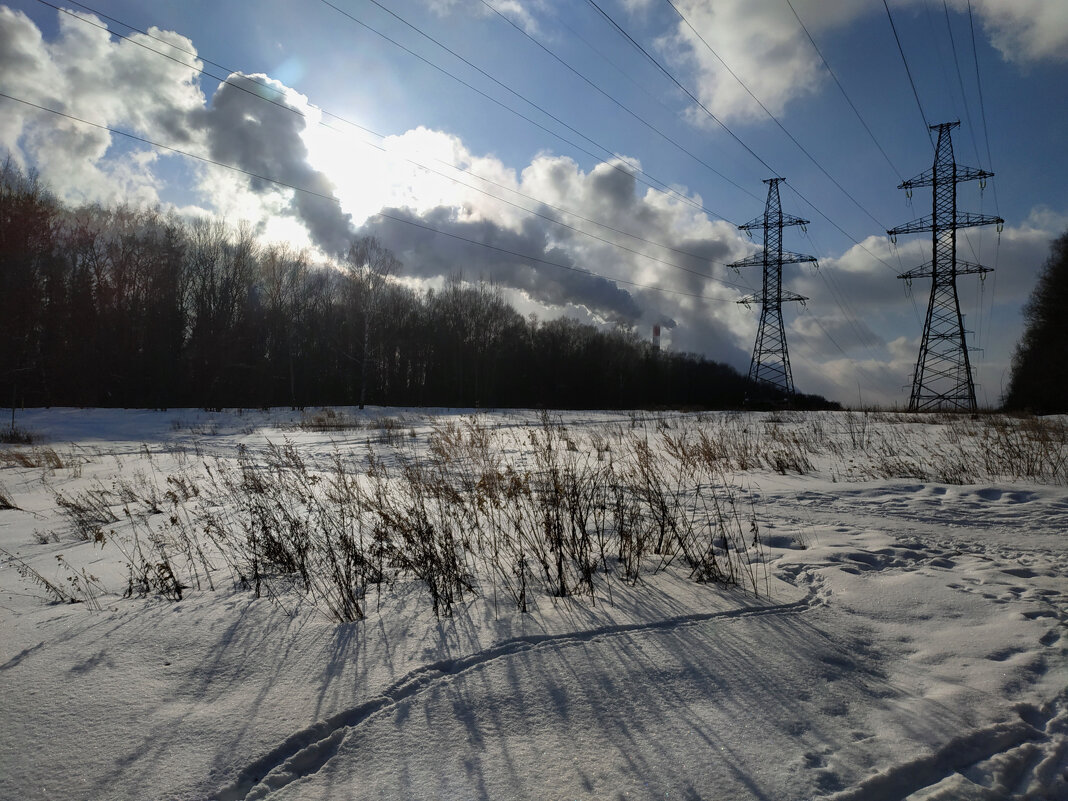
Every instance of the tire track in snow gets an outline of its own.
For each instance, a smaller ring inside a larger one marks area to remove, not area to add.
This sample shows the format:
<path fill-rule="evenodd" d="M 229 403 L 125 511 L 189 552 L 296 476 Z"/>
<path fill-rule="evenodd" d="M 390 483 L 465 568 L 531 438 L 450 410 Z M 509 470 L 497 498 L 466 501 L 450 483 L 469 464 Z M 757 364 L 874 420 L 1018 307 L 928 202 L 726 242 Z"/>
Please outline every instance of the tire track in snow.
<path fill-rule="evenodd" d="M 603 638 L 634 633 L 662 631 L 712 621 L 804 612 L 816 605 L 816 592 L 810 589 L 806 597 L 795 602 L 679 616 L 650 623 L 620 624 L 576 632 L 525 636 L 510 639 L 468 656 L 434 662 L 416 669 L 397 680 L 377 696 L 290 736 L 278 746 L 243 769 L 234 780 L 211 796 L 212 801 L 251 801 L 264 798 L 293 782 L 317 772 L 333 758 L 348 732 L 379 713 L 434 687 L 443 681 L 478 668 L 496 660 L 537 649 L 564 647 L 595 641 Z"/>
<path fill-rule="evenodd" d="M 826 801 L 901 801 L 919 790 L 936 784 L 947 776 L 1019 745 L 1029 740 L 1041 739 L 1044 735 L 1028 723 L 1021 721 L 1003 723 L 970 732 L 952 740 L 933 754 L 893 766 L 845 790 L 826 797 Z"/>
<path fill-rule="evenodd" d="M 1037 756 L 1029 753 L 1019 758 L 1035 762 L 1031 772 L 1051 789 L 1058 778 L 1039 774 L 1051 773 L 1060 768 L 1065 748 L 1068 713 L 1063 708 L 1068 702 L 1068 691 L 1059 695 L 1040 710 L 1029 705 L 1018 708 L 1021 720 L 1000 723 L 961 735 L 929 755 L 895 765 L 845 790 L 824 797 L 825 801 L 903 801 L 918 791 L 934 786 L 956 773 L 961 773 L 974 766 L 1010 752 L 1027 742 L 1043 742 L 1046 747 L 1037 749 Z M 1063 773 L 1059 781 L 1061 791 L 1068 785 Z M 1051 793 L 1041 798 L 1054 798 Z"/>

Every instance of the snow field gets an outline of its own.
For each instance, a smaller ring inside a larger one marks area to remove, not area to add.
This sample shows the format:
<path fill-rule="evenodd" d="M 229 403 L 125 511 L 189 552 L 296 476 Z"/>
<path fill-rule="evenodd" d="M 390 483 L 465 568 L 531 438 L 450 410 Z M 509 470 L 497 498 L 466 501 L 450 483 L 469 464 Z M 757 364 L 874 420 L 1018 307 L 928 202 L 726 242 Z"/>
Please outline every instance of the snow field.
<path fill-rule="evenodd" d="M 749 561 L 759 591 L 691 581 L 683 555 L 669 563 L 647 554 L 638 581 L 624 580 L 617 558 L 596 576 L 593 592 L 560 599 L 532 583 L 529 613 L 520 613 L 499 588 L 495 604 L 485 573 L 443 618 L 434 617 L 425 585 L 407 572 L 363 595 L 364 619 L 338 625 L 318 598 L 280 581 L 257 599 L 219 562 L 211 589 L 187 587 L 178 602 L 151 593 L 124 598 L 129 569 L 116 545 L 137 525 L 116 502 L 103 544 L 79 538 L 55 500 L 150 483 L 175 490 L 175 476 L 195 477 L 287 439 L 308 463 L 326 464 L 339 446 L 399 459 L 425 455 L 432 432 L 469 416 L 402 410 L 332 411 L 335 427 L 298 428 L 298 413 L 28 411 L 19 424 L 42 435 L 37 452 L 53 449 L 61 468 L 25 447 L 6 446 L 0 459 L 0 487 L 17 508 L 0 510 L 1 681 L 5 700 L 0 739 L 0 798 L 749 798 L 964 799 L 1068 797 L 1068 547 L 1068 501 L 1058 441 L 1038 426 L 1020 435 L 1006 422 L 920 420 L 898 415 L 665 415 L 570 413 L 559 416 L 560 437 L 595 462 L 596 442 L 639 434 L 661 450 L 669 437 L 705 435 L 721 449 L 726 491 L 744 534 L 755 521 L 760 544 Z M 542 425 L 536 413 L 479 414 L 508 464 L 534 466 L 528 434 Z M 25 568 L 72 595 L 89 590 L 88 603 L 57 604 Z"/>

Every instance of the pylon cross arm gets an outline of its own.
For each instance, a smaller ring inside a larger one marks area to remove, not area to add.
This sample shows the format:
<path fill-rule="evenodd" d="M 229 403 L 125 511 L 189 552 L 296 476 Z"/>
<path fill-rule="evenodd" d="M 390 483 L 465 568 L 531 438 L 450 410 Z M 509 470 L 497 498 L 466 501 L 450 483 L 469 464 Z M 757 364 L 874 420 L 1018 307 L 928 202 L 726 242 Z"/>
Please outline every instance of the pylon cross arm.
<path fill-rule="evenodd" d="M 918 187 L 931 185 L 934 180 L 934 169 L 926 171 L 915 177 L 902 182 L 897 188 L 908 190 Z"/>
<path fill-rule="evenodd" d="M 817 261 L 817 259 L 810 255 L 797 253 L 793 252 L 783 251 L 781 262 L 782 264 L 805 263 L 813 263 Z"/>
<path fill-rule="evenodd" d="M 734 269 L 738 269 L 743 267 L 764 266 L 766 257 L 765 252 L 761 251 L 734 262 L 728 266 Z"/>
<path fill-rule="evenodd" d="M 888 230 L 886 233 L 892 237 L 903 234 L 933 231 L 934 223 L 933 215 L 928 215 L 900 226 Z"/>
<path fill-rule="evenodd" d="M 1004 225 L 1004 220 L 998 216 L 965 212 L 958 212 L 956 216 L 955 223 L 955 228 L 970 227 L 993 224 Z"/>
<path fill-rule="evenodd" d="M 956 267 L 956 272 L 958 275 L 963 274 L 977 274 L 984 275 L 993 271 L 992 269 L 975 263 L 958 260 Z"/>
<path fill-rule="evenodd" d="M 973 262 L 957 259 L 954 272 L 958 275 L 975 274 L 985 274 L 993 271 L 992 269 Z M 929 278 L 934 276 L 934 272 L 930 261 L 922 265 L 906 272 L 898 275 L 897 278 L 905 280 L 910 280 L 918 278 Z"/>
<path fill-rule="evenodd" d="M 955 180 L 959 182 L 975 180 L 985 180 L 988 178 L 993 177 L 994 173 L 986 170 L 959 165 L 955 165 Z"/>
<path fill-rule="evenodd" d="M 762 229 L 766 227 L 779 227 L 780 223 L 777 215 L 769 225 L 766 223 L 764 215 L 754 219 L 744 224 L 738 226 L 739 229 L 749 231 Z M 807 226 L 812 221 L 781 212 L 781 227 L 800 225 L 801 226 Z"/>
<path fill-rule="evenodd" d="M 804 263 L 813 263 L 817 261 L 815 257 L 805 254 L 783 251 L 781 261 L 776 254 L 769 254 L 765 252 L 760 252 L 731 263 L 729 267 L 736 269 L 744 267 L 762 267 L 766 265 Z"/>
<path fill-rule="evenodd" d="M 782 225 L 784 226 L 796 226 L 794 225 L 806 226 L 810 224 L 810 220 L 783 213 L 782 216 Z"/>
<path fill-rule="evenodd" d="M 928 264 L 913 269 L 898 275 L 897 278 L 908 281 L 918 278 L 928 278 L 934 276 L 929 262 Z"/>

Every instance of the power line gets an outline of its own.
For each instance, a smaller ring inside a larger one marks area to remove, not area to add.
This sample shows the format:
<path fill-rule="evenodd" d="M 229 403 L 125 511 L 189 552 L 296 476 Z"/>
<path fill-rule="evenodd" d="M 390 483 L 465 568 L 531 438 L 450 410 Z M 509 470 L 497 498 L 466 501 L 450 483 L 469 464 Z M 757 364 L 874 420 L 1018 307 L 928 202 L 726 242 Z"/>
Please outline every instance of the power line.
<path fill-rule="evenodd" d="M 942 38 L 939 33 L 939 28 L 933 16 L 931 0 L 922 0 L 924 14 L 927 21 L 927 26 L 930 37 L 924 48 L 935 55 L 942 78 L 942 87 L 944 91 L 944 104 L 956 110 L 957 102 L 949 72 L 947 67 Z M 926 87 L 934 85 L 932 69 L 932 76 L 920 80 Z M 962 114 L 956 113 L 952 116 L 962 119 Z"/>
<path fill-rule="evenodd" d="M 810 32 L 796 11 L 791 0 L 786 0 L 788 6 L 814 49 L 850 107 L 865 130 L 894 173 L 902 180 L 904 180 L 903 174 L 894 164 L 870 128 L 849 96 L 842 84 L 819 48 Z"/>
<path fill-rule="evenodd" d="M 852 329 L 858 343 L 862 345 L 873 360 L 878 360 L 868 336 L 862 331 L 859 322 L 859 317 L 849 302 L 844 291 L 835 275 L 836 271 L 823 262 L 817 272 L 826 286 L 831 297 Z M 823 249 L 818 244 L 815 237 L 809 229 L 802 233 L 810 241 L 818 253 Z"/>
<path fill-rule="evenodd" d="M 586 37 L 567 22 L 566 18 L 558 18 L 556 21 L 603 61 L 610 66 L 625 80 L 641 92 L 671 117 L 679 116 L 676 111 L 667 107 L 661 97 L 657 96 L 641 83 L 628 71 L 624 69 Z M 755 194 L 749 193 L 754 199 L 760 200 Z"/>
<path fill-rule="evenodd" d="M 888 269 L 894 271 L 893 267 L 881 257 L 874 253 L 821 210 L 813 204 L 810 200 L 788 181 L 783 182 L 803 201 L 815 212 L 848 239 L 863 250 L 870 256 Z"/>
<path fill-rule="evenodd" d="M 48 7 L 90 26 L 106 32 L 132 44 L 220 82 L 233 88 L 276 106 L 288 112 L 307 118 L 303 112 L 282 102 L 265 97 L 238 83 L 230 81 L 228 77 L 221 77 L 183 61 L 169 54 L 150 47 L 128 36 L 75 14 L 68 9 L 55 5 L 47 0 L 37 0 L 40 4 Z M 201 56 L 197 53 L 186 50 L 126 23 L 109 16 L 75 0 L 67 1 L 95 15 L 120 25 L 200 61 L 210 64 L 231 74 L 237 72 Z M 250 76 L 244 76 L 249 82 L 274 93 L 279 97 L 284 98 L 286 92 Z M 346 121 L 356 127 L 378 136 L 374 132 L 355 123 Z"/>
<path fill-rule="evenodd" d="M 817 316 L 808 308 L 802 308 L 802 314 L 807 314 L 831 343 L 850 363 L 855 371 L 865 375 L 871 384 L 878 384 L 876 377 L 865 368 L 856 362 L 826 328 Z M 882 368 L 886 376 L 892 377 L 889 367 L 884 364 Z"/>
<path fill-rule="evenodd" d="M 943 0 L 943 7 L 947 31 L 950 41 L 954 65 L 956 72 L 960 91 L 970 135 L 977 162 L 982 165 L 981 157 L 979 153 L 975 130 L 971 117 L 970 109 L 964 85 L 958 56 L 947 2 Z"/>
<path fill-rule="evenodd" d="M 468 88 L 479 95 L 590 157 L 599 164 L 603 164 L 621 172 L 626 172 L 617 165 L 600 157 L 556 132 L 489 95 L 453 73 L 410 49 L 327 0 L 319 0 L 326 6 Z M 506 91 L 539 111 L 560 125 L 615 158 L 619 155 L 587 136 L 472 63 L 436 39 L 374 0 L 368 0 L 413 30 L 470 67 Z M 650 187 L 675 196 L 684 202 L 712 216 L 727 219 L 725 215 L 710 210 L 674 189 L 666 182 L 657 179 L 638 167 L 632 169 L 647 180 L 638 179 Z"/>
<path fill-rule="evenodd" d="M 934 142 L 929 127 L 926 114 L 923 109 L 915 83 L 905 55 L 901 41 L 889 7 L 886 0 L 882 0 L 893 32 L 896 43 L 903 62 L 914 97 L 930 142 L 934 147 Z"/>
<path fill-rule="evenodd" d="M 621 109 L 682 152 L 717 176 L 754 199 L 760 200 L 756 195 L 720 172 L 698 156 L 687 149 L 676 140 L 663 132 L 606 91 L 548 47 L 501 12 L 486 0 L 480 0 L 483 4 L 511 26 L 596 91 L 611 101 Z"/>
<path fill-rule="evenodd" d="M 651 61 L 662 72 L 680 88 L 714 120 L 733 138 L 740 144 L 764 166 L 770 170 L 774 171 L 764 160 L 743 141 L 728 127 L 723 123 L 695 96 L 680 82 L 656 59 L 644 48 L 628 33 L 609 15 L 593 0 L 588 0 L 589 4 L 594 8 L 606 19 L 629 41 Z M 538 105 L 533 103 L 498 80 L 457 53 L 440 42 L 435 38 L 424 32 L 416 26 L 401 17 L 381 4 L 378 0 L 369 0 L 369 2 L 382 9 L 410 28 L 426 38 L 466 64 L 467 64 L 480 73 L 521 99 L 547 114 L 554 120 L 557 118 L 545 111 Z M 791 139 L 813 162 L 840 190 L 875 222 L 882 227 L 882 224 L 872 215 L 841 186 L 811 155 L 782 125 L 761 102 L 761 107 L 769 114 L 776 123 Z M 895 269 L 879 257 L 872 253 L 859 241 L 847 232 L 840 226 L 808 200 L 797 188 L 791 185 L 791 187 L 798 196 L 807 203 L 834 227 L 838 230 L 855 244 L 863 249 L 883 264 L 889 269 L 893 271 Z M 329 0 L 320 0 L 325 4 L 361 25 L 377 33 L 374 29 L 354 17 L 331 3 Z M 716 217 L 727 219 L 724 215 L 718 214 L 702 207 L 702 210 Z M 612 152 L 607 149 L 579 133 L 580 136 L 582 136 L 607 152 Z M 760 102 L 745 85 L 738 79 L 743 86 L 758 103 Z M 677 9 L 675 10 L 683 19 L 689 26 L 689 24 Z M 561 63 L 564 63 L 571 70 L 570 66 L 561 60 Z M 412 52 L 402 46 L 400 46 L 408 52 Z M 383 37 L 389 41 L 393 41 L 387 37 Z M 574 130 L 562 122 L 570 130 Z M 556 56 L 542 46 L 545 49 L 552 55 Z M 493 10 L 496 11 L 492 6 L 488 6 Z M 443 68 L 437 67 L 440 71 Z M 718 54 L 714 54 L 718 58 L 719 58 Z M 451 73 L 445 72 L 451 76 Z M 669 4 L 672 0 L 668 0 Z M 416 57 L 422 58 L 420 55 Z M 731 75 L 735 75 L 732 71 Z"/>
<path fill-rule="evenodd" d="M 505 106 L 495 99 L 489 96 L 440 67 L 436 65 L 397 42 L 352 16 L 328 2 L 328 0 L 322 0 L 324 3 L 363 27 L 369 30 L 408 53 L 423 61 L 429 65 L 458 81 L 474 91 L 500 105 L 504 108 L 516 114 L 522 118 L 530 122 L 538 127 L 568 143 L 595 159 L 597 159 L 596 156 L 571 142 L 565 138 L 558 135 L 531 119 L 509 107 Z M 258 97 L 290 112 L 301 116 L 307 118 L 305 114 L 299 110 L 285 104 L 265 98 L 258 94 L 249 90 L 249 89 L 226 79 L 220 78 L 202 69 L 199 69 L 192 65 L 187 64 L 167 54 L 152 49 L 139 42 L 121 34 L 115 32 L 116 35 L 128 41 L 152 52 L 156 53 L 176 62 L 188 68 L 196 70 L 203 74 L 207 75 L 221 81 L 226 84 L 245 92 L 255 97 Z M 856 244 L 867 252 L 874 258 L 883 263 L 889 269 L 893 270 L 893 267 L 889 265 L 879 257 L 872 253 L 861 243 L 849 234 L 836 223 L 804 197 L 797 189 L 791 186 L 794 191 L 819 214 L 844 235 Z M 321 110 L 325 114 L 382 139 L 385 139 L 385 136 L 377 133 L 370 129 L 332 113 Z M 668 190 L 674 195 L 680 198 L 695 207 L 700 209 L 701 211 L 714 217 L 718 217 L 726 219 L 723 215 L 720 215 L 694 202 L 685 196 L 674 190 Z M 158 37 L 154 37 L 136 28 L 125 23 L 102 14 L 100 16 L 136 31 L 155 40 L 174 48 L 172 44 L 159 39 Z M 634 235 L 619 231 L 609 226 L 593 221 L 576 214 L 575 216 L 588 221 L 594 224 L 604 227 L 609 230 L 612 230 L 637 239 L 643 239 L 640 237 L 635 237 Z M 642 240 L 667 249 L 685 253 L 685 255 L 693 257 L 703 258 L 695 254 L 689 253 L 665 246 L 661 243 L 652 242 L 649 240 Z M 269 89 L 284 97 L 284 92 L 260 81 L 254 81 L 258 85 Z M 50 3 L 45 0 L 38 0 L 38 2 L 62 12 L 68 14 L 71 13 Z M 72 14 L 75 18 L 87 24 L 91 24 L 104 30 L 109 30 L 104 26 L 96 25 L 90 21 Z M 618 165 L 603 161 L 598 163 L 604 164 L 624 173 L 630 175 Z M 75 0 L 71 0 L 77 5 L 95 14 L 99 13 L 93 9 Z M 234 72 L 221 65 L 206 59 L 200 59 L 219 67 L 219 68 L 229 72 Z M 176 48 L 180 51 L 197 58 L 200 58 L 198 54 Z M 433 171 L 423 165 L 414 162 L 409 159 L 408 161 L 416 166 Z M 664 68 L 657 63 L 654 58 L 654 62 L 663 71 L 675 80 Z M 685 271 L 689 271 L 687 269 L 669 262 L 669 266 L 674 266 Z M 461 171 L 468 172 L 481 180 L 488 180 L 466 170 Z M 523 195 L 536 202 L 544 203 L 536 198 L 525 195 Z M 363 143 L 383 151 L 383 149 L 366 142 Z M 482 191 L 468 185 L 463 184 L 476 191 Z M 332 129 L 333 128 L 320 121 L 320 124 Z M 634 42 L 635 46 L 642 50 L 641 46 Z M 450 164 L 449 166 L 455 169 L 460 169 Z M 641 172 L 639 168 L 634 168 L 637 172 Z M 650 58 L 653 58 L 647 53 L 645 54 Z M 712 278 L 711 276 L 703 276 L 707 278 Z M 626 36 L 626 32 L 620 29 Z M 639 180 L 637 176 L 632 176 Z M 544 204 L 555 208 L 549 204 Z M 705 274 L 698 273 L 700 276 Z M 713 280 L 722 280 L 713 278 Z M 734 136 L 733 132 L 729 132 Z M 573 214 L 573 212 L 565 212 Z M 602 15 L 605 12 L 601 11 Z M 441 176 L 447 178 L 447 176 Z M 601 148 L 607 150 L 606 148 Z M 502 202 L 507 202 L 502 200 Z"/>
<path fill-rule="evenodd" d="M 752 91 L 748 86 L 734 71 L 681 12 L 672 0 L 665 1 L 708 50 L 787 137 L 847 198 L 881 228 L 885 227 L 882 223 L 832 176 L 814 156 L 810 153 Z"/>
<path fill-rule="evenodd" d="M 458 180 L 412 159 L 403 157 L 409 164 L 469 189 L 575 232 L 658 263 L 739 289 L 751 291 L 750 287 L 733 283 L 641 252 L 575 227 L 559 220 L 510 201 Z M 715 262 L 703 256 L 622 230 L 537 198 L 451 163 L 436 159 L 441 164 L 544 206 L 621 235 L 691 258 L 725 266 L 722 262 Z M 284 110 L 309 120 L 308 115 L 294 107 L 265 97 L 235 82 L 219 77 L 145 45 L 129 37 L 80 17 L 70 15 L 84 23 L 111 33 L 133 44 L 242 91 L 256 98 L 273 104 Z M 104 15 L 85 5 L 72 0 L 77 5 L 110 21 L 128 28 L 156 41 L 175 47 L 167 42 L 121 21 Z M 384 140 L 386 136 L 324 109 L 318 109 L 324 114 Z M 235 71 L 187 50 L 174 48 L 230 73 Z M 284 97 L 286 92 L 249 76 L 247 80 Z M 387 149 L 363 140 L 357 141 L 385 153 Z M 64 13 L 71 14 L 66 10 L 53 5 L 45 0 L 37 1 Z M 340 133 L 337 129 L 319 120 L 318 124 Z"/>
<path fill-rule="evenodd" d="M 885 375 L 891 375 L 889 369 L 875 352 L 869 339 L 860 328 L 859 317 L 851 307 L 845 293 L 836 278 L 833 270 L 823 263 L 817 271 L 827 287 L 831 297 L 842 313 L 856 337 L 856 341 L 864 348 L 874 364 L 879 365 Z M 870 382 L 875 383 L 874 376 L 866 369 L 860 366 L 839 344 L 807 306 L 802 311 L 809 313 L 828 339 L 850 362 L 857 371 L 865 374 Z M 804 230 L 803 235 L 811 241 L 818 252 L 822 250 L 815 240 L 814 236 L 810 230 Z"/>
<path fill-rule="evenodd" d="M 987 167 L 993 172 L 993 167 L 983 93 L 978 60 L 971 0 L 968 0 L 968 7 L 969 23 L 977 87 L 987 156 Z M 995 211 L 1000 215 L 998 204 L 996 183 L 993 188 L 995 204 Z"/>
<path fill-rule="evenodd" d="M 696 104 L 730 136 L 772 174 L 779 174 L 776 170 L 769 165 L 748 145 L 742 140 L 668 70 L 593 0 L 586 1 L 599 13 L 623 36 Z"/>
<path fill-rule="evenodd" d="M 728 127 L 720 120 L 668 70 L 609 15 L 593 0 L 586 0 L 595 9 L 624 37 L 703 110 L 748 152 L 770 171 L 775 172 L 771 167 Z M 807 199 L 799 190 L 791 185 L 787 184 L 795 193 L 817 213 L 847 238 L 893 272 L 894 268 L 870 250 Z"/>
<path fill-rule="evenodd" d="M 86 125 L 142 143 L 286 188 L 338 204 L 336 197 L 292 184 L 184 150 L 102 124 L 94 122 L 14 96 L 0 92 L 0 97 Z M 713 297 L 679 290 L 674 290 L 603 275 L 592 271 L 529 255 L 453 233 L 386 212 L 380 212 L 375 216 L 388 219 L 511 256 L 615 283 L 663 293 L 691 297 L 703 300 L 728 303 L 733 303 L 733 299 Z"/>
<path fill-rule="evenodd" d="M 977 89 L 981 114 L 987 158 L 987 166 L 992 173 L 993 167 L 986 114 L 984 104 L 976 43 L 971 0 L 969 0 L 967 5 Z M 1001 238 L 999 234 L 996 240 L 990 302 L 990 311 L 987 326 L 987 338 L 989 342 L 992 319 L 994 314 L 1000 251 Z M 996 181 L 992 186 L 996 217 L 1001 217 L 998 198 Z"/>

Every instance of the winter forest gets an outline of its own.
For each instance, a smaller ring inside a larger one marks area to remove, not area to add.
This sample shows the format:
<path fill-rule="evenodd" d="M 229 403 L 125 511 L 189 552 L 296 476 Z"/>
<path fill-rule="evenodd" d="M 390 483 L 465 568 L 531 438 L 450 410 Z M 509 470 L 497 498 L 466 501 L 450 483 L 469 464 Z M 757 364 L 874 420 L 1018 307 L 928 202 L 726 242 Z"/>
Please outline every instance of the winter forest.
<path fill-rule="evenodd" d="M 491 285 L 463 282 L 463 263 L 440 290 L 417 291 L 403 285 L 404 266 L 373 237 L 354 240 L 344 260 L 320 264 L 285 244 L 259 245 L 251 230 L 216 220 L 185 220 L 158 210 L 125 206 L 68 208 L 8 159 L 0 176 L 0 333 L 0 396 L 16 406 L 203 407 L 214 408 L 361 404 L 472 407 L 629 408 L 660 406 L 738 407 L 745 396 L 745 378 L 731 367 L 693 355 L 657 352 L 628 325 L 605 331 L 564 318 L 544 323 L 517 314 Z M 798 405 L 827 405 L 822 399 L 800 397 Z"/>

